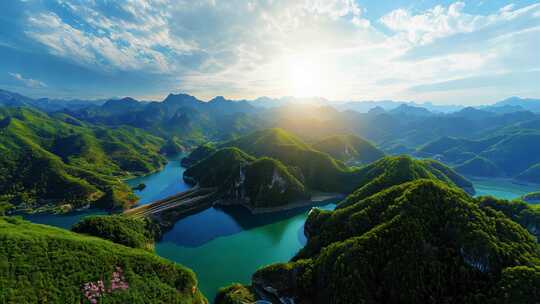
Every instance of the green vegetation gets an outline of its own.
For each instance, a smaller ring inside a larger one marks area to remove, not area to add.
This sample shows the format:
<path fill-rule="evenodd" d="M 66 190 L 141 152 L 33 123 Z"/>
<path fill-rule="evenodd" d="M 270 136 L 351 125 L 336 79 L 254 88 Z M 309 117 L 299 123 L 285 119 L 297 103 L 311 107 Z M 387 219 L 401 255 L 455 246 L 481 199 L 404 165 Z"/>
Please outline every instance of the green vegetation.
<path fill-rule="evenodd" d="M 287 167 L 277 160 L 269 158 L 262 158 L 256 159 L 236 148 L 223 148 L 186 170 L 184 174 L 184 179 L 189 182 L 196 183 L 202 187 L 218 187 L 219 198 L 226 201 L 237 202 L 251 208 L 264 208 L 279 207 L 295 201 L 306 200 L 309 196 L 295 169 Z"/>
<path fill-rule="evenodd" d="M 420 179 L 429 179 L 442 181 L 449 185 L 456 186 L 470 192 L 474 192 L 473 184 L 452 170 L 439 162 L 432 160 L 415 160 L 407 156 L 394 156 L 384 158 L 371 164 L 357 170 L 354 175 L 357 187 L 355 191 L 339 204 L 338 208 L 343 208 L 386 189 L 392 186 Z"/>
<path fill-rule="evenodd" d="M 86 124 L 64 114 L 49 115 L 29 108 L 0 108 L 0 176 L 0 199 L 8 201 L 20 209 L 34 210 L 45 205 L 55 207 L 68 204 L 76 208 L 89 204 L 99 207 L 108 208 L 127 207 L 137 201 L 131 190 L 121 179 L 137 174 L 149 173 L 160 168 L 166 161 L 158 152 L 164 141 L 137 129 L 125 127 L 112 128 L 98 127 Z"/>
<path fill-rule="evenodd" d="M 194 150 L 186 157 L 185 156 L 182 160 L 182 165 L 185 167 L 189 167 L 193 165 L 207 157 L 216 151 L 216 148 L 211 144 L 207 143 L 199 146 Z"/>
<path fill-rule="evenodd" d="M 341 192 L 345 190 L 351 190 L 352 185 L 345 184 L 346 177 L 350 175 L 351 170 L 342 162 L 335 159 L 325 153 L 315 150 L 294 136 L 281 129 L 265 129 L 267 130 L 257 131 L 250 134 L 228 142 L 218 145 L 218 148 L 232 147 L 237 148 L 250 155 L 256 157 L 269 157 L 281 161 L 285 166 L 298 168 L 302 175 L 302 179 L 306 186 L 315 190 L 330 192 Z M 208 156 L 208 155 L 197 158 L 201 159 Z M 207 152 L 212 153 L 211 148 Z"/>
<path fill-rule="evenodd" d="M 508 177 L 532 183 L 540 183 L 540 132 L 530 126 L 521 125 L 504 128 L 496 132 L 489 132 L 488 135 L 477 140 L 443 137 L 427 144 L 418 149 L 417 155 L 431 157 L 436 156 L 447 163 L 455 165 L 455 169 L 460 173 L 473 176 L 492 177 Z"/>
<path fill-rule="evenodd" d="M 397 184 L 423 178 L 439 180 L 474 193 L 472 184 L 454 171 L 441 163 L 433 160 L 415 160 L 407 156 L 384 157 L 375 162 L 360 168 L 349 167 L 325 153 L 314 150 L 295 137 L 280 129 L 258 131 L 246 136 L 217 146 L 231 148 L 222 148 L 216 152 L 212 146 L 201 146 L 188 157 L 189 162 L 199 161 L 184 172 L 184 180 L 205 187 L 218 187 L 231 198 L 241 199 L 245 198 L 256 199 L 260 204 L 251 202 L 251 206 L 269 207 L 273 204 L 285 204 L 294 199 L 306 199 L 308 190 L 347 193 L 356 192 L 348 198 L 355 200 L 368 196 Z M 275 180 L 288 187 L 268 187 L 267 185 L 276 185 Z"/>
<path fill-rule="evenodd" d="M 121 215 L 111 215 L 107 216 L 92 216 L 86 217 L 81 221 L 72 227 L 72 231 L 98 237 L 109 240 L 116 243 L 124 245 L 129 247 L 152 250 L 154 246 L 154 242 L 159 238 L 161 233 L 158 225 L 148 218 L 134 218 Z"/>
<path fill-rule="evenodd" d="M 529 204 L 519 201 L 510 201 L 497 199 L 493 197 L 482 197 L 478 199 L 480 204 L 484 208 L 490 208 L 496 211 L 499 211 L 526 229 L 540 241 L 540 209 L 536 208 Z"/>
<path fill-rule="evenodd" d="M 499 177 L 503 175 L 503 173 L 501 169 L 497 167 L 494 163 L 487 159 L 479 156 L 476 156 L 455 167 L 455 170 L 463 174 L 472 176 L 491 177 Z"/>
<path fill-rule="evenodd" d="M 233 147 L 255 157 L 270 157 L 279 161 L 289 168 L 296 168 L 290 172 L 295 172 L 294 176 L 304 184 L 310 190 L 330 192 L 348 193 L 367 183 L 372 182 L 372 185 L 379 184 L 374 191 L 378 191 L 388 186 L 418 178 L 431 178 L 440 179 L 466 189 L 472 189 L 472 185 L 452 170 L 441 164 L 433 161 L 415 161 L 407 157 L 398 158 L 386 157 L 373 164 L 357 169 L 349 167 L 325 153 L 315 150 L 292 135 L 280 129 L 267 129 L 250 134 L 232 141 L 221 144 L 217 147 Z M 197 157 L 189 156 L 189 159 L 203 159 L 213 152 L 213 148 L 202 147 L 197 150 Z M 425 167 L 420 174 L 413 173 L 412 176 L 405 176 L 415 169 L 406 167 Z M 390 176 L 391 180 L 381 178 L 377 181 L 370 181 L 382 174 Z M 395 167 L 391 173 L 388 167 Z M 380 182 L 388 182 L 386 185 Z"/>
<path fill-rule="evenodd" d="M 254 291 L 249 287 L 244 286 L 237 283 L 230 286 L 226 287 L 220 289 L 215 299 L 214 304 L 237 304 L 254 303 L 256 300 L 256 296 Z"/>
<path fill-rule="evenodd" d="M 15 207 L 11 204 L 7 202 L 1 202 L 0 200 L 0 216 L 3 216 L 7 214 L 10 210 L 14 208 Z"/>
<path fill-rule="evenodd" d="M 366 140 L 354 135 L 338 135 L 325 138 L 312 145 L 315 149 L 328 154 L 336 159 L 346 162 L 365 164 L 373 162 L 385 156 L 385 154 L 374 145 Z"/>
<path fill-rule="evenodd" d="M 360 198 L 347 206 L 334 211 L 313 210 L 309 216 L 305 227 L 308 243 L 291 262 L 269 266 L 256 272 L 253 277 L 253 284 L 258 287 L 272 287 L 280 297 L 292 298 L 299 303 L 528 303 L 537 302 L 539 293 L 538 274 L 540 263 L 540 249 L 533 236 L 525 229 L 500 212 L 484 206 L 461 190 L 438 181 L 422 179 L 387 188 L 373 195 Z"/>
<path fill-rule="evenodd" d="M 161 258 L 145 250 L 135 249 L 115 244 L 109 241 L 43 225 L 32 224 L 16 217 L 1 217 L 0 222 L 0 303 L 90 303 L 83 290 L 85 284 L 104 285 L 103 295 L 95 298 L 101 303 L 166 303 L 197 304 L 206 303 L 206 300 L 198 290 L 195 275 L 191 270 Z M 121 282 L 112 283 L 117 280 Z"/>
<path fill-rule="evenodd" d="M 187 149 L 184 146 L 184 145 L 180 139 L 174 136 L 170 138 L 169 138 L 163 146 L 160 151 L 162 154 L 169 155 L 175 155 L 183 152 Z"/>
<path fill-rule="evenodd" d="M 219 150 L 210 156 L 204 159 L 204 162 L 200 162 L 184 171 L 184 179 L 188 182 L 196 183 L 203 187 L 217 187 L 223 185 L 229 177 L 239 172 L 241 166 L 255 160 L 255 159 L 237 148 L 228 148 Z"/>

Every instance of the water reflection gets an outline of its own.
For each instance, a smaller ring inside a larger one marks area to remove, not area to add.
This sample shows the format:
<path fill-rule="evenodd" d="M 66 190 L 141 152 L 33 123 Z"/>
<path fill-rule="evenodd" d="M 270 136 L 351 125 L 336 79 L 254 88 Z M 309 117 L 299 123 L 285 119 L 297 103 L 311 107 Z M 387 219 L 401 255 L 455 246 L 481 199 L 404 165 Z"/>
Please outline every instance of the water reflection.
<path fill-rule="evenodd" d="M 100 215 L 107 214 L 107 212 L 102 210 L 92 209 L 87 209 L 89 210 L 72 212 L 68 214 L 56 214 L 48 213 L 30 214 L 26 214 L 22 215 L 24 219 L 36 223 L 40 224 L 44 224 L 58 227 L 66 229 L 71 229 L 72 226 L 78 222 L 83 218 L 87 216 L 94 215 Z"/>
<path fill-rule="evenodd" d="M 233 235 L 241 232 L 276 223 L 281 223 L 272 227 L 272 229 L 266 229 L 255 232 L 266 238 L 273 243 L 279 243 L 289 224 L 286 220 L 301 215 L 305 215 L 311 208 L 311 206 L 307 206 L 279 212 L 259 214 L 252 214 L 247 208 L 240 206 L 228 206 L 218 207 L 216 206 L 185 218 L 178 221 L 171 230 L 164 235 L 162 242 L 169 242 L 186 247 L 198 247 L 216 238 L 220 237 Z M 339 198 L 334 198 L 317 203 L 317 206 L 327 209 L 333 209 Z M 301 233 L 298 237 L 299 243 L 305 243 L 305 239 L 302 225 Z"/>

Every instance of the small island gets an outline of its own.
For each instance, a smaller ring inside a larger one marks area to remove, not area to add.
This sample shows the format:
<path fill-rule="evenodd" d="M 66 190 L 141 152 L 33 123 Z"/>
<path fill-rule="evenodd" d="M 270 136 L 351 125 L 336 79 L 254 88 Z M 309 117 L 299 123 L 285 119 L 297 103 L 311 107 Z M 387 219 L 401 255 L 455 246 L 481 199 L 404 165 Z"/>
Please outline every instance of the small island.
<path fill-rule="evenodd" d="M 140 183 L 131 189 L 138 191 L 142 191 L 146 188 L 146 184 L 142 183 Z"/>

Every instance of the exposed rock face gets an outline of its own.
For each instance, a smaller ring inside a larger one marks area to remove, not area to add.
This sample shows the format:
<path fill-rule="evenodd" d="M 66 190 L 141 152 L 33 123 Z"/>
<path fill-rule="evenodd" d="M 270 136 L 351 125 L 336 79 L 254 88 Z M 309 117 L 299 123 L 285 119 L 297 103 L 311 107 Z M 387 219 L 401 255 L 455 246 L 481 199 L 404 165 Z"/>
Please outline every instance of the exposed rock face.
<path fill-rule="evenodd" d="M 203 187 L 215 187 L 219 189 L 216 196 L 218 204 L 241 204 L 254 211 L 272 211 L 287 208 L 296 202 L 309 199 L 309 195 L 301 180 L 302 176 L 293 169 L 285 166 L 279 161 L 268 158 L 255 159 L 239 150 L 232 148 L 226 148 L 218 151 L 185 171 L 184 180 L 192 184 L 196 183 Z"/>
<path fill-rule="evenodd" d="M 222 203 L 231 202 L 238 202 L 253 210 L 264 208 L 286 207 L 287 203 L 293 203 L 302 200 L 309 200 L 309 196 L 301 183 L 277 165 L 274 160 L 267 159 L 257 161 L 248 165 L 240 166 L 237 175 L 231 177 L 230 187 L 224 190 L 223 199 Z"/>

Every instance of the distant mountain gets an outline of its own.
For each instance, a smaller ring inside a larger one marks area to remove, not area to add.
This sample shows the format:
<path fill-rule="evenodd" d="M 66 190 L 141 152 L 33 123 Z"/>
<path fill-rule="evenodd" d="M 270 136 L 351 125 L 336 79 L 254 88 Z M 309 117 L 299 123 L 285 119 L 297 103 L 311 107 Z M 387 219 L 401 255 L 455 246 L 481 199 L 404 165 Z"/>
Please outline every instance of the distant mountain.
<path fill-rule="evenodd" d="M 409 102 L 403 101 L 383 100 L 378 101 L 362 101 L 338 102 L 334 105 L 337 109 L 344 110 L 353 110 L 362 113 L 366 113 L 375 108 L 380 108 L 389 111 L 399 107 L 400 106 L 405 105 L 422 108 L 434 113 L 449 113 L 457 111 L 463 108 L 465 106 L 455 105 L 439 105 L 428 102 L 424 103 Z"/>
<path fill-rule="evenodd" d="M 316 97 L 302 97 L 304 98 L 296 97 L 283 97 L 277 98 L 263 97 L 259 97 L 259 98 L 252 100 L 245 101 L 253 106 L 263 108 L 273 108 L 285 106 L 290 105 L 303 105 L 307 104 L 311 105 L 320 106 L 332 105 L 336 103 L 328 100 L 324 98 Z"/>
<path fill-rule="evenodd" d="M 532 111 L 530 112 L 540 113 L 540 99 L 523 98 L 517 97 L 510 97 L 510 98 L 500 101 L 494 104 L 494 106 L 506 106 L 519 107 L 525 110 Z"/>
<path fill-rule="evenodd" d="M 0 89 L 0 106 L 20 107 L 25 106 L 30 107 L 34 107 L 43 111 L 50 112 L 58 111 L 67 109 L 72 111 L 83 109 L 87 107 L 100 105 L 106 102 L 103 100 L 86 100 L 74 99 L 70 100 L 45 98 L 33 99 L 20 94 L 7 91 Z"/>
<path fill-rule="evenodd" d="M 449 114 L 449 116 L 454 117 L 458 117 L 465 118 L 473 120 L 477 120 L 484 119 L 497 116 L 497 114 L 493 112 L 488 111 L 479 109 L 472 107 L 467 107 L 459 111 Z"/>
<path fill-rule="evenodd" d="M 5 106 L 31 106 L 34 101 L 34 100 L 28 97 L 15 93 L 3 90 L 0 89 L 0 105 Z"/>
<path fill-rule="evenodd" d="M 413 106 L 406 104 L 402 104 L 396 108 L 389 111 L 390 114 L 397 115 L 413 116 L 420 117 L 424 117 L 431 116 L 434 114 L 433 113 L 426 109 L 421 107 Z"/>
<path fill-rule="evenodd" d="M 485 137 L 475 140 L 460 138 L 442 137 L 419 148 L 416 153 L 420 156 L 431 157 L 455 165 L 455 169 L 460 173 L 471 176 L 496 177 L 509 177 L 528 182 L 540 183 L 540 131 L 521 127 L 507 127 L 499 130 L 487 133 Z"/>
<path fill-rule="evenodd" d="M 353 164 L 365 164 L 370 163 L 384 157 L 384 152 L 380 150 L 373 144 L 366 140 L 354 135 L 337 135 L 325 138 L 317 142 L 312 145 L 315 149 L 326 153 L 339 160 Z"/>
<path fill-rule="evenodd" d="M 106 101 L 101 107 L 102 109 L 111 113 L 112 114 L 125 113 L 127 112 L 136 110 L 143 106 L 143 104 L 132 98 L 126 97 L 127 98 L 119 99 L 115 99 Z"/>
<path fill-rule="evenodd" d="M 200 100 L 193 96 L 186 94 L 170 94 L 161 102 L 141 102 L 131 98 L 126 98 L 118 100 L 110 100 L 98 107 L 91 107 L 78 111 L 66 112 L 84 121 L 112 126 L 127 125 L 145 129 L 156 135 L 164 137 L 178 137 L 184 146 L 189 146 L 209 140 L 222 139 L 227 139 L 255 128 L 259 124 L 254 116 L 247 116 L 254 113 L 258 110 L 245 101 L 231 101 L 219 96 L 207 102 Z"/>

